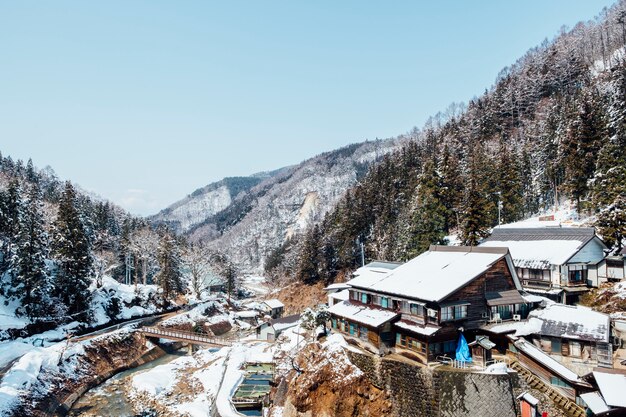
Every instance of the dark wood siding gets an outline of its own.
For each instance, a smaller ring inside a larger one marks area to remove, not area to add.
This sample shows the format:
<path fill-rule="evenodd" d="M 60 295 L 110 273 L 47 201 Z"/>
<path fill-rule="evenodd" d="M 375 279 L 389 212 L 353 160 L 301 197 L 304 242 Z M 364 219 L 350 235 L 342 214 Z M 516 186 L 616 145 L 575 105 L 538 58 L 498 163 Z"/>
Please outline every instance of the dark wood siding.
<path fill-rule="evenodd" d="M 503 291 L 516 289 L 514 281 L 505 259 L 503 258 L 498 261 L 488 270 L 482 275 L 477 278 L 442 301 L 442 303 L 452 303 L 456 301 L 469 302 L 466 320 L 458 320 L 450 323 L 456 327 L 463 326 L 467 329 L 475 329 L 486 321 L 482 314 L 487 314 L 490 310 L 486 302 L 485 293 Z M 448 326 L 447 322 L 443 322 L 442 325 Z"/>

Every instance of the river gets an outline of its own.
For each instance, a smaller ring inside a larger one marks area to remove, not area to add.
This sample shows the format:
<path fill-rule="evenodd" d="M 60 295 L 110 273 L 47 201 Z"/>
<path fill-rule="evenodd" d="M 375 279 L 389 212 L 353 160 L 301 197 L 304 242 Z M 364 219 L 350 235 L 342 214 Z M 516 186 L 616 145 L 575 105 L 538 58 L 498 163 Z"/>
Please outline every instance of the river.
<path fill-rule="evenodd" d="M 130 383 L 130 377 L 135 374 L 140 373 L 171 361 L 187 354 L 187 350 L 185 349 L 164 356 L 135 368 L 124 371 L 117 374 L 100 385 L 86 392 L 73 406 L 68 415 L 74 417 L 93 417 L 97 416 L 116 417 L 134 417 L 138 415 L 133 412 L 131 403 L 127 399 L 125 387 L 128 387 Z"/>

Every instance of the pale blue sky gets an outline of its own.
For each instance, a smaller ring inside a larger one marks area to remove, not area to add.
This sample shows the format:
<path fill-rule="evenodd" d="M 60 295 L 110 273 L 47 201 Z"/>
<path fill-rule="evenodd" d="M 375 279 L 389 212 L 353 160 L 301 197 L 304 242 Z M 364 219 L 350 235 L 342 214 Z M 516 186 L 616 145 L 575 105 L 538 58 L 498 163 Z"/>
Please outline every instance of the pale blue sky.
<path fill-rule="evenodd" d="M 422 125 L 427 118 L 454 101 L 465 101 L 489 88 L 499 71 L 546 38 L 552 38 L 561 27 L 592 18 L 613 1 L 592 0 L 456 1 L 222 1 L 51 1 L 45 2 L 0 0 L 0 152 L 25 160 L 31 156 L 37 166 L 51 165 L 62 178 L 68 178 L 138 214 L 152 214 L 201 186 L 226 176 L 244 175 L 297 163 L 311 156 L 352 142 L 393 136 Z"/>

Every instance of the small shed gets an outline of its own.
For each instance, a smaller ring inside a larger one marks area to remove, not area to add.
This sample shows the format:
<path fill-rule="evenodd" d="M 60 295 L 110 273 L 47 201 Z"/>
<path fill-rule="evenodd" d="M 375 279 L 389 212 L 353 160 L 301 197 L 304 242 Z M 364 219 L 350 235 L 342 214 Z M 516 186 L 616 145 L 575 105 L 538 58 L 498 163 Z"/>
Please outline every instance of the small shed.
<path fill-rule="evenodd" d="M 496 345 L 486 336 L 477 336 L 475 341 L 468 344 L 471 350 L 472 359 L 474 363 L 482 365 L 484 367 L 486 367 L 488 362 L 492 360 L 492 350 Z"/>
<path fill-rule="evenodd" d="M 272 319 L 276 319 L 282 317 L 282 316 L 284 309 L 284 305 L 280 300 L 276 299 L 268 299 L 270 300 L 265 300 L 264 303 L 267 307 L 268 314 L 270 315 Z"/>
<path fill-rule="evenodd" d="M 278 319 L 274 319 L 268 322 L 263 323 L 259 325 L 256 329 L 257 338 L 263 340 L 271 341 L 275 341 L 280 335 L 283 331 L 289 328 L 297 326 L 300 318 L 300 314 L 297 314 Z"/>
<path fill-rule="evenodd" d="M 518 401 L 519 399 L 520 405 L 521 417 L 539 417 L 539 413 L 537 408 L 539 403 L 539 400 L 526 391 L 517 397 Z"/>

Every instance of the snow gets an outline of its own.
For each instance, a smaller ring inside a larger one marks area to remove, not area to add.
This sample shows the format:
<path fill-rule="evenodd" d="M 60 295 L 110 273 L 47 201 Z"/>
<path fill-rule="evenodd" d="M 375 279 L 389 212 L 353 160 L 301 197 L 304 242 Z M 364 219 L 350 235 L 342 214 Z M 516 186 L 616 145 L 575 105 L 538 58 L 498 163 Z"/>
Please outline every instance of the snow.
<path fill-rule="evenodd" d="M 577 374 L 572 371 L 527 341 L 521 340 L 515 342 L 515 346 L 520 350 L 538 362 L 554 372 L 563 378 L 571 382 L 578 382 L 579 378 Z"/>
<path fill-rule="evenodd" d="M 483 273 L 494 263 L 506 255 L 500 252 L 488 253 L 483 252 L 459 251 L 455 247 L 451 247 L 449 251 L 441 249 L 424 253 L 386 274 L 381 274 L 377 279 L 370 276 L 365 280 L 358 277 L 348 282 L 350 285 L 385 293 L 410 297 L 428 301 L 439 301 Z"/>
<path fill-rule="evenodd" d="M 389 274 L 392 270 L 381 268 L 370 268 L 365 266 L 356 270 L 353 274 L 355 277 L 346 283 L 350 286 L 368 287 L 378 282 L 385 276 Z"/>
<path fill-rule="evenodd" d="M 510 321 L 512 322 L 507 322 L 499 324 L 491 325 L 486 326 L 485 329 L 492 333 L 499 334 L 517 331 L 522 328 L 524 328 L 527 324 L 526 322 L 516 321 Z"/>
<path fill-rule="evenodd" d="M 16 317 L 15 310 L 22 305 L 16 300 L 6 299 L 4 296 L 0 296 L 0 331 L 10 329 L 20 329 L 24 327 L 29 324 L 30 320 L 25 317 Z"/>
<path fill-rule="evenodd" d="M 276 299 L 271 299 L 263 301 L 265 304 L 272 309 L 280 308 L 284 308 L 284 305 L 280 300 Z"/>
<path fill-rule="evenodd" d="M 109 276 L 102 277 L 102 287 L 97 288 L 94 282 L 90 288 L 93 293 L 92 305 L 95 319 L 94 325 L 100 325 L 108 322 L 112 319 L 106 314 L 105 307 L 111 298 L 116 297 L 120 299 L 121 303 L 121 310 L 116 319 L 127 319 L 157 313 L 163 309 L 157 306 L 155 300 L 158 290 L 157 285 L 127 285 L 119 282 Z"/>
<path fill-rule="evenodd" d="M 522 399 L 534 406 L 536 406 L 539 404 L 539 400 L 533 396 L 529 393 L 527 392 L 525 392 L 523 393 L 516 398 L 518 399 Z"/>
<path fill-rule="evenodd" d="M 329 297 L 335 300 L 340 301 L 345 301 L 349 300 L 349 297 L 350 293 L 348 289 L 334 293 L 330 294 Z"/>
<path fill-rule="evenodd" d="M 337 290 L 335 291 L 344 290 L 351 287 L 346 283 L 334 283 L 324 288 L 324 290 L 328 291 Z"/>
<path fill-rule="evenodd" d="M 596 415 L 609 411 L 610 409 L 602 397 L 598 392 L 590 392 L 586 393 L 580 394 L 580 396 L 591 411 Z"/>
<path fill-rule="evenodd" d="M 481 244 L 481 247 L 508 247 L 516 267 L 539 269 L 547 269 L 552 265 L 562 265 L 576 253 L 581 245 L 581 242 L 577 240 L 546 240 L 524 241 L 516 241 L 512 240 L 504 241 L 489 240 Z"/>
<path fill-rule="evenodd" d="M 259 312 L 254 310 L 246 310 L 242 311 L 239 311 L 234 313 L 235 316 L 239 318 L 254 318 L 258 316 L 259 316 Z"/>
<path fill-rule="evenodd" d="M 389 321 L 398 316 L 398 314 L 389 310 L 375 309 L 370 308 L 360 305 L 353 304 L 348 301 L 345 301 L 334 305 L 328 309 L 330 313 L 368 326 L 377 327 Z"/>
<path fill-rule="evenodd" d="M 612 374 L 596 371 L 594 371 L 593 374 L 603 398 L 608 405 L 614 407 L 621 407 L 626 408 L 626 375 L 620 374 Z"/>
<path fill-rule="evenodd" d="M 492 374 L 505 375 L 508 373 L 508 368 L 506 364 L 506 363 L 501 362 L 499 363 L 495 363 L 488 366 L 485 369 L 482 373 L 488 374 Z"/>
<path fill-rule="evenodd" d="M 559 337 L 577 340 L 587 340 L 605 342 L 609 342 L 610 330 L 610 318 L 608 315 L 595 311 L 588 307 L 564 305 L 557 303 L 553 303 L 542 309 L 537 309 L 530 312 L 528 319 L 524 326 L 518 329 L 515 335 L 520 336 L 535 334 L 539 334 Z"/>
<path fill-rule="evenodd" d="M 419 334 L 430 336 L 436 333 L 441 328 L 434 326 L 421 326 L 417 324 L 406 322 L 408 321 L 400 321 L 395 323 L 395 326 Z"/>

